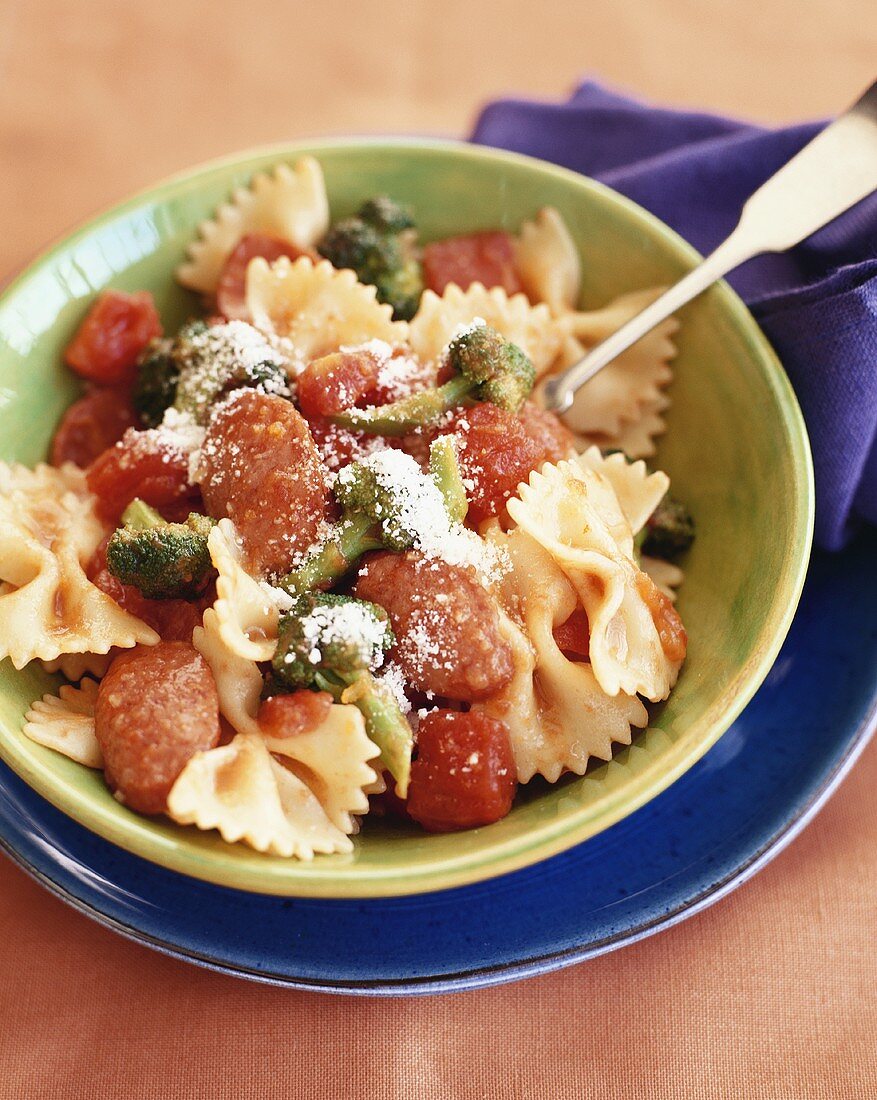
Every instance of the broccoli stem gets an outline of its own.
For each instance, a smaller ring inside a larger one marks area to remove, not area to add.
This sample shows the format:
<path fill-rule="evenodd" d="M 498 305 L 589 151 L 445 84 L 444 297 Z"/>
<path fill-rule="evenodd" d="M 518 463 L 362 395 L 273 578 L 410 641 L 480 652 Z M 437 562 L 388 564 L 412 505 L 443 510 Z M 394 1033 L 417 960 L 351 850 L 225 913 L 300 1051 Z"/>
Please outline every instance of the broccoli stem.
<path fill-rule="evenodd" d="M 459 406 L 468 398 L 474 396 L 479 382 L 458 374 L 440 387 L 419 392 L 387 405 L 364 409 L 352 408 L 332 418 L 335 423 L 348 428 L 382 436 L 402 436 L 415 429 L 436 422 L 446 413 Z"/>
<path fill-rule="evenodd" d="M 121 516 L 123 525 L 131 530 L 140 531 L 150 530 L 165 525 L 165 521 L 158 511 L 139 498 L 135 498 L 126 508 Z"/>
<path fill-rule="evenodd" d="M 317 686 L 333 695 L 334 701 L 355 705 L 364 717 L 367 736 L 381 749 L 381 761 L 396 781 L 396 792 L 402 799 L 407 796 L 413 741 L 411 727 L 394 701 L 369 672 L 342 673 L 322 671 L 315 676 Z"/>
<path fill-rule="evenodd" d="M 380 540 L 369 535 L 374 525 L 372 519 L 364 513 L 356 513 L 345 518 L 334 539 L 328 542 L 299 568 L 288 573 L 277 582 L 277 586 L 294 596 L 318 589 L 329 588 L 348 572 L 363 554 L 370 550 L 380 549 L 383 544 Z"/>
<path fill-rule="evenodd" d="M 429 466 L 431 476 L 442 494 L 448 515 L 452 523 L 463 523 L 468 510 L 468 501 L 461 473 L 455 440 L 448 435 L 434 440 L 430 447 Z"/>

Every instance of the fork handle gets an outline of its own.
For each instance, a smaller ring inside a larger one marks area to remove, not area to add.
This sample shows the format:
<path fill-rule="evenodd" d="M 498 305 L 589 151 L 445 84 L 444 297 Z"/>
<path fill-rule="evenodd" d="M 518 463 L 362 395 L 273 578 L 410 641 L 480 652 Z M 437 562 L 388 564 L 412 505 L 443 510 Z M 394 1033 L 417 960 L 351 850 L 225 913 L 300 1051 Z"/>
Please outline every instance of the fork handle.
<path fill-rule="evenodd" d="M 752 194 L 744 206 L 737 227 L 707 258 L 648 306 L 592 350 L 586 356 L 543 385 L 543 401 L 547 407 L 561 413 L 570 408 L 577 390 L 609 363 L 648 332 L 741 263 L 761 253 L 783 251 L 794 246 L 877 189 L 877 82 L 845 113 L 828 126 Z"/>

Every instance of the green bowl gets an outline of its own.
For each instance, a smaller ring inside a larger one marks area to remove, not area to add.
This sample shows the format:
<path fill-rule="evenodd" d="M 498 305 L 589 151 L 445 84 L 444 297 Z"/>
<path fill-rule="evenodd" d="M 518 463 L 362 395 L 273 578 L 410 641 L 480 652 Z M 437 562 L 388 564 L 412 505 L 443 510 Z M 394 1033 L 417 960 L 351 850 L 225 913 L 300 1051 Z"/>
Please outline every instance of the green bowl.
<path fill-rule="evenodd" d="M 435 891 L 508 872 L 560 852 L 617 822 L 663 790 L 701 757 L 746 705 L 770 669 L 793 617 L 805 575 L 812 533 L 813 495 L 811 459 L 803 420 L 789 382 L 767 341 L 738 297 L 722 283 L 684 310 L 668 426 L 655 463 L 669 473 L 676 493 L 689 504 L 698 522 L 698 538 L 688 560 L 679 606 L 690 636 L 689 658 L 669 702 L 653 714 L 652 725 L 610 761 L 554 785 L 530 783 L 507 819 L 485 828 L 442 837 L 369 823 L 350 855 L 319 856 L 311 863 L 289 861 L 225 844 L 217 835 L 138 816 L 114 801 L 98 774 L 30 741 L 20 731 L 27 705 L 58 681 L 34 667 L 17 673 L 7 661 L 0 664 L 0 756 L 33 788 L 79 823 L 131 852 L 180 872 L 231 887 L 271 894 L 330 897 L 366 897 Z M 560 209 L 582 253 L 583 304 L 594 307 L 627 290 L 673 282 L 700 259 L 679 237 L 640 208 L 594 181 L 535 160 L 462 144 L 415 141 L 358 140 L 275 147 L 209 164 L 149 189 L 84 226 L 37 259 L 0 298 L 0 457 L 31 464 L 44 457 L 55 423 L 78 392 L 77 383 L 61 364 L 61 353 L 95 294 L 106 287 L 152 290 L 168 330 L 184 320 L 194 302 L 171 278 L 197 223 L 257 170 L 312 152 L 323 165 L 334 216 L 351 212 L 363 198 L 381 191 L 413 204 L 426 238 L 500 226 L 514 230 L 546 203 Z"/>

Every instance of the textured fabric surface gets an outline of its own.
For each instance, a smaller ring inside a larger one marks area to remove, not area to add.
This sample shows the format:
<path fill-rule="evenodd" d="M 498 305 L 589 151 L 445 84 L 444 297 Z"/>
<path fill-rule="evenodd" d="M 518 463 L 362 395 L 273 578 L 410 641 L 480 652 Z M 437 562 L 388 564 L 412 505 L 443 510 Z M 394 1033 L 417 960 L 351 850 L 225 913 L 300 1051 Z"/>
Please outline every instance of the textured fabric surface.
<path fill-rule="evenodd" d="M 759 876 L 713 907 L 662 934 L 571 969 L 503 987 L 434 998 L 365 1000 L 259 987 L 159 956 L 92 923 L 45 893 L 5 859 L 0 860 L 0 1092 L 1 1100 L 202 1100 L 471 1100 L 862 1100 L 877 1095 L 877 960 L 877 861 L 873 793 L 877 785 L 877 747 L 875 742 L 816 821 Z"/>
<path fill-rule="evenodd" d="M 857 516 L 877 523 L 877 194 L 872 196 L 789 253 L 756 258 L 728 277 L 749 305 L 779 355 L 793 383 L 806 418 L 813 448 L 817 496 L 816 540 L 829 550 L 842 546 Z M 554 105 L 507 99 L 487 106 L 474 131 L 474 141 L 541 157 L 602 180 L 656 214 L 701 251 L 709 252 L 731 231 L 746 198 L 819 131 L 818 123 L 770 130 L 701 113 L 665 110 L 644 105 L 587 82 L 566 102 Z"/>

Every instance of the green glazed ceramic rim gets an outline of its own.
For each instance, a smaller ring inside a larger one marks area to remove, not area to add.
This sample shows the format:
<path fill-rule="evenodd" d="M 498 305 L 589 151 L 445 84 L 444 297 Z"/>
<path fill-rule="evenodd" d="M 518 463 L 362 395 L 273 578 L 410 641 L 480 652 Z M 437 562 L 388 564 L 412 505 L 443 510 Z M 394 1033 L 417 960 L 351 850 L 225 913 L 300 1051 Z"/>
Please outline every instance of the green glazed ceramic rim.
<path fill-rule="evenodd" d="M 794 617 L 806 574 L 814 522 L 814 490 L 812 460 L 804 420 L 790 383 L 770 344 L 737 294 L 723 281 L 710 291 L 716 304 L 745 339 L 780 410 L 792 471 L 791 523 L 778 585 L 787 597 L 774 602 L 733 691 L 717 697 L 695 723 L 703 728 L 700 736 L 669 744 L 662 758 L 663 766 L 635 779 L 595 814 L 584 804 L 517 836 L 497 843 L 487 830 L 477 830 L 484 842 L 473 850 L 441 858 L 423 859 L 408 866 L 343 865 L 344 856 L 318 857 L 314 863 L 294 863 L 260 855 L 259 860 L 240 859 L 240 848 L 218 842 L 210 848 L 187 844 L 185 829 L 156 824 L 131 813 L 120 819 L 109 804 L 85 797 L 75 784 L 42 769 L 19 740 L 0 733 L 0 757 L 23 779 L 51 803 L 95 833 L 137 855 L 175 871 L 228 887 L 275 895 L 341 898 L 394 896 L 443 890 L 507 873 L 545 859 L 579 843 L 621 820 L 668 787 L 712 746 L 747 705 L 772 666 Z M 102 212 L 40 253 L 0 296 L 0 308 L 46 263 L 108 222 L 149 203 L 154 205 L 198 187 L 203 178 L 220 169 L 246 170 L 268 156 L 281 160 L 336 151 L 397 150 L 526 169 L 596 196 L 619 217 L 635 225 L 645 237 L 660 241 L 666 256 L 688 270 L 703 258 L 673 231 L 638 205 L 595 181 L 537 159 L 460 142 L 377 138 L 337 139 L 271 145 L 213 160 L 175 175 Z"/>

